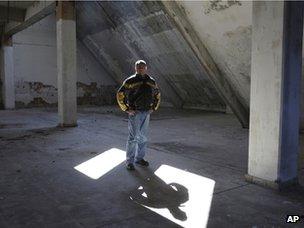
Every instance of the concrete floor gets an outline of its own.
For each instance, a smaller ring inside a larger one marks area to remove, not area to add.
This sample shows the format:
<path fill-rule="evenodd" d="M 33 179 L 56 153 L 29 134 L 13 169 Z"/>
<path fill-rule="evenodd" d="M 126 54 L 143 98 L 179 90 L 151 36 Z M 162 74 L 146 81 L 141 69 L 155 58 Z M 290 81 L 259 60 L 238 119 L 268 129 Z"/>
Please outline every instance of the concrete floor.
<path fill-rule="evenodd" d="M 112 166 L 110 171 L 97 179 L 93 179 L 73 168 L 74 167 L 112 148 L 124 150 L 127 136 L 127 117 L 115 107 L 79 107 L 78 128 L 57 128 L 57 109 L 27 109 L 11 111 L 0 111 L 0 228 L 29 227 L 66 227 L 177 227 L 184 226 L 201 227 L 204 221 L 211 227 L 258 227 L 267 226 L 284 227 L 286 214 L 304 214 L 304 192 L 301 186 L 292 191 L 281 193 L 245 182 L 244 177 L 247 167 L 248 130 L 241 128 L 236 118 L 232 115 L 199 111 L 177 111 L 167 108 L 162 108 L 151 117 L 147 158 L 152 165 L 148 168 L 138 168 L 135 172 L 126 171 L 123 163 Z M 301 180 L 303 181 L 303 165 L 299 169 Z M 171 179 L 164 179 L 169 173 L 171 169 Z M 210 212 L 208 217 L 209 202 L 211 202 Z M 111 167 L 111 159 L 106 163 Z M 303 222 L 293 226 L 303 226 Z M 167 171 L 163 167 L 170 167 Z M 215 181 L 214 190 L 212 185 Z"/>

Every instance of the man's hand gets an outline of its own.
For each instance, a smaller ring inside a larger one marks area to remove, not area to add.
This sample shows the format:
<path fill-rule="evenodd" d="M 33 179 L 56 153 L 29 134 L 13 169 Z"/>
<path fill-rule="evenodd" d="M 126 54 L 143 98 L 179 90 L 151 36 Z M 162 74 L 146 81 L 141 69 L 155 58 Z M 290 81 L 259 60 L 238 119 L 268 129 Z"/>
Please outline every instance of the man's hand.
<path fill-rule="evenodd" d="M 135 113 L 135 111 L 133 110 L 127 110 L 129 111 L 125 111 L 130 115 L 134 115 Z"/>
<path fill-rule="evenodd" d="M 149 114 L 150 114 L 155 110 L 151 109 L 149 110 Z"/>

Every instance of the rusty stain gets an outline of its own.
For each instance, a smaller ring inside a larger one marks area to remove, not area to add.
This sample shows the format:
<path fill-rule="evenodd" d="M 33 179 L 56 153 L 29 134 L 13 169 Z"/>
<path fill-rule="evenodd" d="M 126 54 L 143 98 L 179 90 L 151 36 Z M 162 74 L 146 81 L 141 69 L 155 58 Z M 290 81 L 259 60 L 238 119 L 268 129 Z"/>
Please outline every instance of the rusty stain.
<path fill-rule="evenodd" d="M 51 85 L 46 85 L 41 82 L 25 82 L 21 81 L 17 82 L 16 89 L 16 93 L 19 95 L 25 94 L 30 95 L 31 99 L 30 101 L 16 100 L 15 104 L 16 108 L 21 108 L 44 107 L 55 107 L 58 105 L 57 98 L 57 88 Z M 96 82 L 92 82 L 92 83 L 88 85 L 81 82 L 77 82 L 77 88 L 78 92 L 77 99 L 77 104 L 80 105 L 90 104 L 93 105 L 108 105 L 115 104 L 116 100 L 115 96 L 117 88 L 113 85 L 104 85 L 98 86 Z"/>
<path fill-rule="evenodd" d="M 241 6 L 242 5 L 240 1 L 234 0 L 223 1 L 221 0 L 212 0 L 208 2 L 209 4 L 209 5 L 206 10 L 205 8 L 204 14 L 208 14 L 212 11 L 220 11 L 225 10 L 235 5 Z"/>
<path fill-rule="evenodd" d="M 57 88 L 51 85 L 47 85 L 40 82 L 39 82 L 18 81 L 16 84 L 16 92 L 17 98 L 15 104 L 16 108 L 27 108 L 36 107 L 57 106 L 57 99 L 56 101 L 57 93 Z"/>
<path fill-rule="evenodd" d="M 34 99 L 28 103 L 20 101 L 16 101 L 15 103 L 15 107 L 18 109 L 19 108 L 25 108 L 42 107 L 57 107 L 57 103 L 49 103 L 45 101 L 45 100 L 40 97 L 34 97 L 36 98 L 32 98 Z"/>
<path fill-rule="evenodd" d="M 30 89 L 31 89 L 37 92 L 38 93 L 42 93 L 42 90 L 45 88 L 54 88 L 53 86 L 47 85 L 42 84 L 44 83 L 38 82 L 29 82 Z M 57 90 L 56 87 L 55 90 Z"/>
<path fill-rule="evenodd" d="M 112 85 L 106 86 L 102 86 L 98 87 L 96 82 L 92 82 L 88 85 L 81 82 L 77 82 L 77 88 L 82 90 L 84 92 L 83 96 L 81 96 L 77 97 L 77 103 L 80 105 L 86 104 L 97 105 L 102 105 L 106 104 L 108 105 L 115 104 L 116 100 L 116 87 Z"/>
<path fill-rule="evenodd" d="M 281 41 L 280 37 L 279 39 L 272 41 L 272 47 L 270 48 L 274 49 L 280 45 Z"/>
<path fill-rule="evenodd" d="M 239 36 L 245 34 L 251 35 L 252 31 L 252 27 L 251 25 L 249 26 L 240 26 L 235 29 L 236 30 L 226 32 L 225 31 L 224 36 L 227 36 L 229 38 L 234 38 L 235 36 Z"/>

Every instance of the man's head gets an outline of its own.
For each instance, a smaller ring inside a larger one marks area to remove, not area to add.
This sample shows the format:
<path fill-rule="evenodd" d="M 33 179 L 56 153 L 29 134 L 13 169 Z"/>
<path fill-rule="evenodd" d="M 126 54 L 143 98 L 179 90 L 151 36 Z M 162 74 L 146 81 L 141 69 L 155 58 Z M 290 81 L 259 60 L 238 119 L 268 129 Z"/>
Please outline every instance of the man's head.
<path fill-rule="evenodd" d="M 145 61 L 143 60 L 139 60 L 135 62 L 135 69 L 136 73 L 143 75 L 146 74 L 147 69 L 147 65 Z"/>

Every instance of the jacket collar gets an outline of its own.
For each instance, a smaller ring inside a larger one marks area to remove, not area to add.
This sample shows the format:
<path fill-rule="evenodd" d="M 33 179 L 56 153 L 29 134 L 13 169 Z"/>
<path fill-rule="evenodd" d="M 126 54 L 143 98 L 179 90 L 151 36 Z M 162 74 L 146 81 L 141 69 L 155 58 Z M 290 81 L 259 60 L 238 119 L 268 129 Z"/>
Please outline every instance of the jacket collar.
<path fill-rule="evenodd" d="M 149 76 L 147 74 L 141 75 L 137 73 L 134 74 L 138 77 L 147 78 Z"/>

